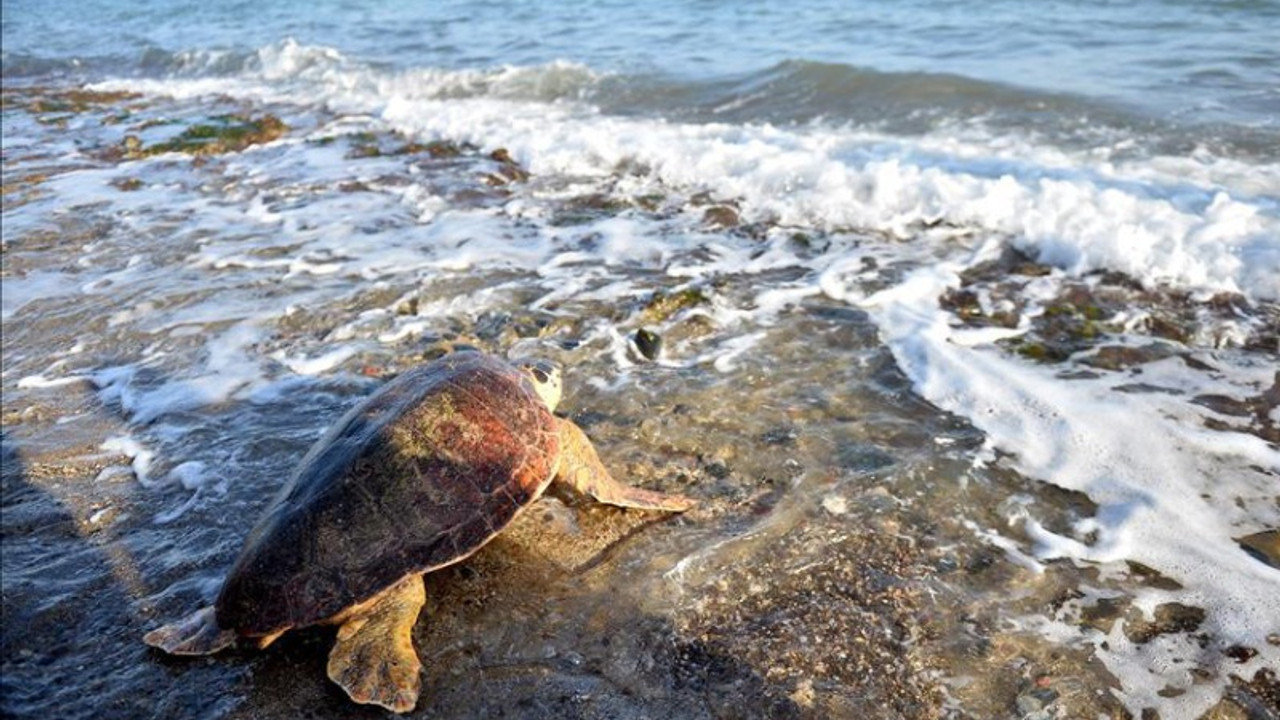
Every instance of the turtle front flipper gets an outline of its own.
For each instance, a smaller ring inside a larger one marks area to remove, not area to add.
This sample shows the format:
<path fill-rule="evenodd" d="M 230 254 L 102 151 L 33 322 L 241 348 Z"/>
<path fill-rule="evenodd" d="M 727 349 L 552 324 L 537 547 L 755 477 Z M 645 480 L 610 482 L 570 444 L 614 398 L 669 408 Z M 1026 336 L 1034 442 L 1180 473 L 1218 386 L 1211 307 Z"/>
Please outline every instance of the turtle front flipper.
<path fill-rule="evenodd" d="M 581 429 L 569 420 L 559 419 L 558 423 L 560 444 L 560 459 L 555 481 L 563 482 L 601 502 L 618 506 L 641 509 L 682 512 L 696 504 L 696 500 L 677 494 L 665 494 L 625 485 L 614 480 L 602 463 L 589 439 Z"/>
<path fill-rule="evenodd" d="M 339 630 L 336 642 L 329 656 L 327 671 L 330 679 L 344 689 L 353 701 L 364 704 L 376 704 L 398 713 L 408 712 L 416 706 L 421 686 L 420 671 L 422 667 L 412 643 L 412 629 L 425 599 L 424 587 L 420 574 L 407 578 L 383 593 L 366 609 L 348 617 Z"/>
<path fill-rule="evenodd" d="M 180 620 L 149 632 L 143 638 L 145 643 L 175 655 L 206 655 L 214 653 L 229 646 L 235 641 L 237 634 L 234 630 L 223 629 L 217 624 L 214 606 L 208 606 L 199 610 Z"/>

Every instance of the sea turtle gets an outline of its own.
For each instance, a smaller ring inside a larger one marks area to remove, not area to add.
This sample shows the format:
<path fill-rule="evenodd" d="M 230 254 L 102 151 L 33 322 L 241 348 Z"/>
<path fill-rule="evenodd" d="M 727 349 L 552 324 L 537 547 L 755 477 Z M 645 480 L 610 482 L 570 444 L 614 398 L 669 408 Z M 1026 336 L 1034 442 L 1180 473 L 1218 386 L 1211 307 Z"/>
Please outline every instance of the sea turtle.
<path fill-rule="evenodd" d="M 176 655 L 209 655 L 244 637 L 264 648 L 287 630 L 318 624 L 340 625 L 327 665 L 328 675 L 356 702 L 377 704 L 400 713 L 413 709 L 420 693 L 420 666 L 410 635 L 425 598 L 422 575 L 466 558 L 488 542 L 557 479 L 605 503 L 649 510 L 684 511 L 694 503 L 689 498 L 630 487 L 614 482 L 581 428 L 552 414 L 561 394 L 559 370 L 548 361 L 507 361 L 477 352 L 460 352 L 403 373 L 347 413 L 312 448 L 251 531 L 214 604 L 145 635 L 145 643 Z"/>

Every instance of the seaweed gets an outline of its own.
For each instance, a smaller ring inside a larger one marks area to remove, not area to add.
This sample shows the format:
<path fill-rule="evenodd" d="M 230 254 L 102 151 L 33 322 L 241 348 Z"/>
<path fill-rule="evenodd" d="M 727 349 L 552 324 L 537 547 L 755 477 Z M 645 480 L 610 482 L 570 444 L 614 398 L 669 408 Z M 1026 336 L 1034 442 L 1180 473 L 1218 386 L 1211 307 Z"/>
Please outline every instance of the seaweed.
<path fill-rule="evenodd" d="M 256 118 L 233 114 L 213 117 L 210 122 L 192 125 L 171 139 L 144 147 L 135 136 L 127 136 L 124 142 L 125 156 L 131 158 L 145 157 L 168 153 L 182 153 L 195 156 L 215 155 L 241 151 L 253 145 L 268 143 L 281 137 L 290 128 L 275 115 L 266 114 Z"/>

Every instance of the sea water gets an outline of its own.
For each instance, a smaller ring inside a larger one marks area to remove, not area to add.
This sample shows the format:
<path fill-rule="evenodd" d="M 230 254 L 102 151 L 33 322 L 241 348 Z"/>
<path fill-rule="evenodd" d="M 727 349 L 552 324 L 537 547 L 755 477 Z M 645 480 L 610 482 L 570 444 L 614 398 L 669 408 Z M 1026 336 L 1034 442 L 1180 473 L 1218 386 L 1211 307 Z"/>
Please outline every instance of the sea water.
<path fill-rule="evenodd" d="M 193 565 L 214 580 L 244 529 L 225 528 L 204 548 L 206 518 L 269 491 L 336 413 L 389 374 L 453 341 L 501 353 L 542 352 L 566 363 L 579 402 L 623 409 L 631 398 L 703 417 L 682 428 L 725 497 L 780 478 L 820 517 L 854 523 L 847 494 L 876 484 L 959 523 L 952 540 L 996 549 L 1018 578 L 977 590 L 976 606 L 995 608 L 1011 587 L 1032 598 L 1068 567 L 1078 574 L 1053 606 L 1002 610 L 1003 629 L 1087 652 L 1116 682 L 1085 686 L 1134 713 L 1193 719 L 1280 663 L 1280 440 L 1280 6 L 1273 2 L 887 3 L 431 3 L 27 3 L 3 4 L 5 206 L 3 308 L 6 439 L 22 454 L 57 453 L 57 441 L 27 429 L 49 421 L 109 460 L 94 483 L 136 482 L 149 503 L 146 524 L 121 524 L 120 541 L 153 560 L 141 602 L 191 590 L 157 581 Z M 272 114 L 289 127 L 277 140 L 197 160 L 179 153 L 127 156 L 117 149 L 166 141 L 191 125 Z M 677 542 L 654 582 L 704 588 L 732 567 L 726 536 L 692 534 Z M 984 715 L 957 663 L 942 665 L 950 712 Z M 650 456 L 675 442 L 640 425 L 615 441 Z M 91 488 L 61 485 L 54 495 L 103 521 Z M 1140 633 L 1174 608 L 1204 611 L 1178 632 Z M 1112 625 L 1080 621 L 1122 596 L 1132 611 Z M 909 451 L 910 427 L 942 427 L 963 424 Z M 797 515 L 780 511 L 763 538 L 798 532 Z M 761 437 L 799 453 L 775 466 Z M 662 337 L 660 353 L 641 352 L 638 329 Z M 11 710 L 42 706 L 6 685 Z M 88 398 L 73 411 L 56 403 L 78 387 Z M 872 333 L 850 344 L 828 341 L 853 327 Z M 67 106 L 70 90 L 97 94 L 85 107 Z M 978 486 L 993 488 L 950 507 L 936 507 Z M 890 393 L 882 366 L 905 383 Z"/>

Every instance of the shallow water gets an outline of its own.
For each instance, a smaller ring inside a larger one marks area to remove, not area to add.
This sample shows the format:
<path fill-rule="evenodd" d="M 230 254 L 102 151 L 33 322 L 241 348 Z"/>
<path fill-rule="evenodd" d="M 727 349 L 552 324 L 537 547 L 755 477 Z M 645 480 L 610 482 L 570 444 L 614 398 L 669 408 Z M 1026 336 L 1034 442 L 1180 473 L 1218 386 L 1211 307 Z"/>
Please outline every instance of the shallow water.
<path fill-rule="evenodd" d="M 1280 401 L 1280 184 L 1266 28 L 1268 5 L 1234 5 L 1197 33 L 1100 34 L 1098 62 L 1132 58 L 1132 72 L 1039 73 L 1008 61 L 1056 15 L 1030 17 L 996 6 L 979 19 L 932 4 L 931 43 L 899 43 L 911 23 L 887 7 L 876 24 L 816 6 L 756 54 L 748 40 L 769 37 L 769 16 L 710 3 L 689 37 L 660 37 L 601 3 L 572 24 L 550 12 L 528 20 L 550 30 L 525 43 L 487 13 L 419 19 L 424 33 L 463 33 L 457 41 L 385 43 L 403 10 L 326 6 L 303 28 L 284 9 L 253 24 L 209 8 L 201 33 L 151 7 L 104 16 L 130 34 L 86 39 L 80 22 L 5 4 L 4 109 L 4 712 L 17 716 L 339 717 L 357 712 L 323 676 L 331 630 L 296 633 L 264 652 L 238 651 L 196 662 L 161 658 L 140 644 L 141 633 L 210 599 L 256 515 L 325 426 L 394 373 L 459 347 L 552 358 L 566 366 L 564 412 L 584 427 L 619 478 L 698 497 L 700 508 L 676 519 L 599 507 L 559 490 L 472 561 L 433 575 L 415 640 L 424 663 L 423 717 L 1129 717 L 1266 717 L 1280 706 L 1273 668 L 1279 663 Z M 271 116 L 288 126 L 278 137 L 192 156 L 193 138 Z M 834 26 L 886 29 L 855 58 Z M 1196 63 L 1233 68 L 1240 93 L 1215 90 Z M 1042 62 L 1062 65 L 1085 45 L 1043 41 Z M 1204 20 L 1200 6 L 1158 3 L 1175 26 Z M 715 53 L 698 37 L 710 27 L 738 29 Z M 819 39 L 802 59 L 786 51 L 788 32 Z M 1078 22 L 1114 21 L 1132 10 L 1098 5 Z M 1190 93 L 1215 105 L 1200 115 L 1177 103 Z M 1177 64 L 1173 47 L 1193 41 L 1198 51 Z M 960 51 L 997 25 L 1009 32 Z M 670 53 L 619 52 L 662 42 Z"/>

